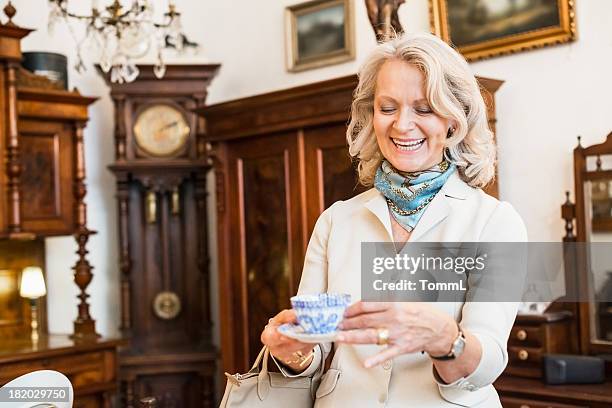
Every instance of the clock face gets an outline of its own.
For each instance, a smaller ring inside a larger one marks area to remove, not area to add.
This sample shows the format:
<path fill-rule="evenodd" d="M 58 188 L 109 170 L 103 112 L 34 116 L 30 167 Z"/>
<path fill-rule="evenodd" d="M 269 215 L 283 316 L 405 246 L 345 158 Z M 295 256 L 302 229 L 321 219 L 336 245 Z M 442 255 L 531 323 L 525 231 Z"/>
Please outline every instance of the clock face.
<path fill-rule="evenodd" d="M 181 112 L 175 108 L 171 106 L 163 104 L 149 106 L 139 114 L 133 128 L 136 141 L 139 147 L 147 153 L 154 156 L 161 157 L 169 156 L 177 152 L 187 143 L 190 130 L 189 126 Z"/>

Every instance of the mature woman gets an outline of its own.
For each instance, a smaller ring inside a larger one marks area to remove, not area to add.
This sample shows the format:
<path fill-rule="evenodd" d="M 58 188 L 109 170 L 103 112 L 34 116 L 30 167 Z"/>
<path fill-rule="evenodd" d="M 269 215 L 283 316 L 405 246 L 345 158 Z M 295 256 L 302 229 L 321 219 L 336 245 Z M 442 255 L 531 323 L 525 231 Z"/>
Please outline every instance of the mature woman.
<path fill-rule="evenodd" d="M 431 34 L 403 35 L 377 47 L 361 68 L 347 133 L 350 154 L 357 160 L 360 182 L 373 188 L 349 200 L 335 203 L 320 215 L 309 243 L 299 293 L 340 292 L 350 293 L 355 300 L 360 299 L 360 242 L 394 241 L 398 247 L 415 242 L 523 242 L 528 238 L 522 219 L 510 205 L 487 195 L 480 189 L 494 177 L 495 149 L 492 134 L 487 125 L 486 110 L 477 82 L 465 60 L 451 47 Z M 335 344 L 313 345 L 290 339 L 276 332 L 279 325 L 297 320 L 294 312 L 286 309 L 270 320 L 261 337 L 286 376 L 310 376 L 329 356 L 331 363 L 317 391 L 316 407 L 457 407 L 502 407 L 492 384 L 507 364 L 507 341 L 517 310 L 517 303 L 452 302 L 448 303 L 390 303 L 358 301 L 347 309 Z"/>

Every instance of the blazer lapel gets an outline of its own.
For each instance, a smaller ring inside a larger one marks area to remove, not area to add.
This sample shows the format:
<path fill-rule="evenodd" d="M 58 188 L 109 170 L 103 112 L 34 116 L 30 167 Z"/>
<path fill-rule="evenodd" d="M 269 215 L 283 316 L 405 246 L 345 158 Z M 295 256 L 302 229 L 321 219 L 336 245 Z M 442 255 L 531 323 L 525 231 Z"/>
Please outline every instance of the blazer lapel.
<path fill-rule="evenodd" d="M 409 238 L 408 242 L 415 242 L 427 232 L 447 217 L 450 212 L 450 206 L 447 201 L 441 190 L 428 205 L 420 219 L 417 223 Z"/>
<path fill-rule="evenodd" d="M 372 189 L 373 193 L 371 198 L 368 199 L 364 205 L 369 210 L 375 215 L 382 224 L 387 232 L 389 241 L 393 242 L 393 236 L 391 227 L 391 223 L 390 214 L 388 208 L 387 203 L 383 195 L 376 189 Z"/>
<path fill-rule="evenodd" d="M 409 238 L 409 242 L 413 242 L 418 240 L 447 217 L 451 211 L 451 206 L 449 201 L 456 200 L 465 200 L 470 187 L 461 179 L 456 170 L 450 177 L 438 193 L 427 207 L 421 218 Z"/>

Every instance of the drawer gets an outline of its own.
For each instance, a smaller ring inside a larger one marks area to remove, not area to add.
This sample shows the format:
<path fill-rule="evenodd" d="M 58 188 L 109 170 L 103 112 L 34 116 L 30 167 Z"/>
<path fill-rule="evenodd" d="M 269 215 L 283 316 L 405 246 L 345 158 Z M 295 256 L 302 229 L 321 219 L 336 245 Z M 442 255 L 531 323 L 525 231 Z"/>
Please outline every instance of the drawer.
<path fill-rule="evenodd" d="M 510 346 L 512 347 L 508 347 L 509 361 L 510 364 L 527 365 L 540 365 L 542 358 L 542 348 L 528 347 Z"/>
<path fill-rule="evenodd" d="M 508 397 L 501 397 L 501 400 L 503 408 L 588 408 L 587 406 L 579 405 L 575 405 L 555 402 L 545 401 L 539 401 L 527 399 Z"/>
<path fill-rule="evenodd" d="M 544 342 L 542 330 L 539 326 L 516 326 L 512 328 L 508 342 L 509 347 L 514 345 L 519 346 L 541 347 L 544 346 Z"/>
<path fill-rule="evenodd" d="M 34 371 L 48 369 L 59 371 L 69 378 L 75 390 L 84 385 L 89 384 L 103 382 L 104 376 L 104 352 L 87 352 L 76 354 L 21 361 L 14 363 L 2 364 L 0 372 L 0 384 L 4 384 L 9 381 L 24 374 Z"/>

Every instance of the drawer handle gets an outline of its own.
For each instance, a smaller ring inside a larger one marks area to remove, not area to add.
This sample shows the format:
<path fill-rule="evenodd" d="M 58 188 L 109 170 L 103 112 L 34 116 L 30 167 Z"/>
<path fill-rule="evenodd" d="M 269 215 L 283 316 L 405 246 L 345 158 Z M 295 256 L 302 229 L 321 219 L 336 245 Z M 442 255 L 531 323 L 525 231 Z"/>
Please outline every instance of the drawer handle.
<path fill-rule="evenodd" d="M 521 349 L 518 353 L 518 358 L 523 361 L 527 360 L 529 356 L 529 355 L 527 351 L 523 349 Z"/>
<path fill-rule="evenodd" d="M 523 404 L 519 407 L 522 408 L 530 408 L 530 406 L 528 405 Z"/>
<path fill-rule="evenodd" d="M 516 335 L 517 339 L 523 341 L 526 339 L 527 339 L 527 332 L 524 330 L 522 329 L 518 330 L 518 331 Z"/>

